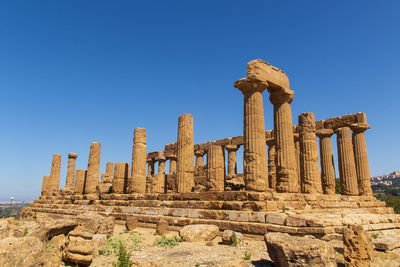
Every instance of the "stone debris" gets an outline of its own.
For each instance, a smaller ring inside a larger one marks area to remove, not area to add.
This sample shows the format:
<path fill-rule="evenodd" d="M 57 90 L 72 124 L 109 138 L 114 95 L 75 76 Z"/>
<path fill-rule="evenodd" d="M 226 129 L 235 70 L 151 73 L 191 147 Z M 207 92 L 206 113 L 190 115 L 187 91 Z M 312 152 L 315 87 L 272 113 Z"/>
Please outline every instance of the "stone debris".
<path fill-rule="evenodd" d="M 336 267 L 337 265 L 335 255 L 335 250 L 326 242 L 317 239 L 311 236 L 300 237 L 296 236 L 290 236 L 289 234 L 275 233 L 267 233 L 265 236 L 265 241 L 269 256 L 277 266 L 299 267 L 302 266 L 328 266 Z"/>
<path fill-rule="evenodd" d="M 240 232 L 236 232 L 231 230 L 225 230 L 222 234 L 222 243 L 228 245 L 235 245 L 234 242 L 236 243 L 236 245 L 240 243 L 242 241 L 243 237 L 243 236 Z M 235 241 L 233 239 L 233 233 L 235 233 L 234 238 L 237 240 Z"/>
<path fill-rule="evenodd" d="M 371 241 L 367 235 L 363 230 L 362 226 L 358 225 L 350 225 L 347 227 L 343 227 L 344 257 L 346 266 L 373 266 L 372 263 L 375 258 L 373 250 L 373 246 Z"/>
<path fill-rule="evenodd" d="M 214 239 L 219 233 L 219 229 L 218 227 L 214 225 L 209 225 L 197 224 L 195 225 L 189 225 L 185 226 L 179 230 L 179 234 L 182 239 L 187 242 L 195 242 L 210 241 Z"/>

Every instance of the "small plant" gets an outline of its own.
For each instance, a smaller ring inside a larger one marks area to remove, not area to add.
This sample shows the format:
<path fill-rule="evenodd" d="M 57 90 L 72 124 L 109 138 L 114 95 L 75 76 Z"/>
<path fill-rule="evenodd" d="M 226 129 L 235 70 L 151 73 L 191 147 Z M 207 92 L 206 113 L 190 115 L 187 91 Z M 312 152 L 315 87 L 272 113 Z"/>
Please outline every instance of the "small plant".
<path fill-rule="evenodd" d="M 250 253 L 247 251 L 245 251 L 244 258 L 246 260 L 250 260 L 251 258 L 251 253 Z"/>
<path fill-rule="evenodd" d="M 172 247 L 176 246 L 181 242 L 182 242 L 181 238 L 180 238 L 176 236 L 169 238 L 165 237 L 165 235 L 164 235 L 159 238 L 157 238 L 155 242 L 157 246 L 164 247 Z"/>
<path fill-rule="evenodd" d="M 282 206 L 282 213 L 285 213 L 286 212 L 286 208 L 284 203 Z"/>
<path fill-rule="evenodd" d="M 379 235 L 378 233 L 372 233 L 371 237 L 372 235 L 372 238 L 377 239 Z"/>
<path fill-rule="evenodd" d="M 343 219 L 345 215 L 342 213 L 341 216 Z"/>
<path fill-rule="evenodd" d="M 201 264 L 197 263 L 196 262 L 195 267 L 200 267 L 200 265 Z"/>
<path fill-rule="evenodd" d="M 120 244 L 124 242 L 120 239 L 116 237 L 111 237 L 107 239 L 107 245 L 105 249 L 100 249 L 98 254 L 107 256 L 109 255 L 117 252 Z"/>
<path fill-rule="evenodd" d="M 130 241 L 131 239 L 132 243 L 129 247 L 129 249 L 131 249 L 135 251 L 141 250 L 142 248 L 142 242 L 143 238 L 137 235 L 133 234 L 130 235 Z"/>
<path fill-rule="evenodd" d="M 132 263 L 130 260 L 131 254 L 131 253 L 127 251 L 123 242 L 121 241 L 123 240 L 119 240 L 118 245 L 118 249 L 117 256 L 118 254 L 118 259 L 117 263 L 113 263 L 113 267 L 131 267 Z"/>
<path fill-rule="evenodd" d="M 24 229 L 23 236 L 26 236 L 28 233 L 28 229 L 26 226 Z"/>
<path fill-rule="evenodd" d="M 233 231 L 231 236 L 230 239 L 232 243 L 232 246 L 237 246 L 238 244 L 238 239 L 236 234 L 237 233 Z"/>

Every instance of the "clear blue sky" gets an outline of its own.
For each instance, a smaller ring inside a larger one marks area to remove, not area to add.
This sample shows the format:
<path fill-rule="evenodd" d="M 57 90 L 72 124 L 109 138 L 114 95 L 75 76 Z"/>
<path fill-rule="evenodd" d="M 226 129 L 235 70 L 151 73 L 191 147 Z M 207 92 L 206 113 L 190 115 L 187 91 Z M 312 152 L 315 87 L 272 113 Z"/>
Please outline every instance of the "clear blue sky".
<path fill-rule="evenodd" d="M 148 135 L 148 151 L 163 150 L 164 144 L 176 141 L 178 115 L 191 112 L 194 117 L 195 143 L 203 142 L 242 134 L 243 95 L 232 86 L 234 81 L 245 76 L 247 61 L 260 58 L 284 70 L 290 79 L 291 87 L 296 93 L 292 106 L 293 120 L 297 125 L 297 116 L 303 112 L 314 112 L 317 119 L 364 111 L 372 128 L 366 134 L 371 174 L 378 175 L 400 169 L 400 122 L 399 118 L 400 80 L 400 1 L 121 1 L 0 1 L 0 182 L 0 200 L 7 200 L 13 195 L 17 201 L 37 198 L 40 192 L 43 175 L 49 175 L 53 152 L 62 154 L 61 185 L 65 184 L 67 152 L 78 152 L 77 168 L 86 169 L 90 142 L 97 141 L 102 142 L 101 169 L 103 173 L 107 161 L 130 163 L 133 131 L 134 127 L 146 127 Z M 266 129 L 273 128 L 272 106 L 265 91 L 264 98 Z"/>

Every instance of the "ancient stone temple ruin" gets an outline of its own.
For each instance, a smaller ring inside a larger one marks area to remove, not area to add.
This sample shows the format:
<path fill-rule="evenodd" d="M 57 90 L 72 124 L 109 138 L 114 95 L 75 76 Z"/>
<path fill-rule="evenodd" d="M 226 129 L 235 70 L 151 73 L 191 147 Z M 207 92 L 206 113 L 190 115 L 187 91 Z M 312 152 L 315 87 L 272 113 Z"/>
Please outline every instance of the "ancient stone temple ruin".
<path fill-rule="evenodd" d="M 310 234 L 320 238 L 342 234 L 343 225 L 354 223 L 361 224 L 366 231 L 400 228 L 400 216 L 393 214 L 393 210 L 372 196 L 366 141 L 364 133 L 369 127 L 365 114 L 361 112 L 316 121 L 313 112 L 302 113 L 293 121 L 291 109 L 294 93 L 290 88 L 288 78 L 284 72 L 261 60 L 255 60 L 248 63 L 247 76 L 234 82 L 234 86 L 243 93 L 244 105 L 244 120 L 243 135 L 198 144 L 194 144 L 193 119 L 192 114 L 182 114 L 178 120 L 177 139 L 166 145 L 162 151 L 146 152 L 146 129 L 134 128 L 131 162 L 106 163 L 106 172 L 100 175 L 101 144 L 97 142 L 91 144 L 87 170 L 75 170 L 75 163 L 80 157 L 74 153 L 68 153 L 66 186 L 59 190 L 62 157 L 59 153 L 53 156 L 50 175 L 43 176 L 42 196 L 22 212 L 25 217 L 45 213 L 60 217 L 69 217 L 92 211 L 113 216 L 118 221 L 124 222 L 128 217 L 135 217 L 142 225 L 152 225 L 164 218 L 172 228 L 192 224 L 215 224 L 222 230 L 229 229 L 249 234 L 263 234 L 273 231 L 301 235 Z M 274 129 L 265 130 L 263 93 L 267 89 L 274 113 Z M 331 138 L 336 138 L 341 194 L 336 194 L 336 181 Z M 236 152 L 243 146 L 243 173 L 237 173 Z M 166 161 L 170 168 L 166 172 Z"/>

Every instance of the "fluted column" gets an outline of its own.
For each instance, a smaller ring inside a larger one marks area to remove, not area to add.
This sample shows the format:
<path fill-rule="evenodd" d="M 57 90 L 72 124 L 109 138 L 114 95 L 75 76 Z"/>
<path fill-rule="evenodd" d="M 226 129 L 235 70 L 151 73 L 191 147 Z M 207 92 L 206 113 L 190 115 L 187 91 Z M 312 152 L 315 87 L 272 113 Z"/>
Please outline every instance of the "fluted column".
<path fill-rule="evenodd" d="M 245 188 L 248 191 L 266 191 L 268 187 L 268 174 L 266 162 L 267 162 L 265 131 L 265 127 L 262 92 L 266 89 L 267 83 L 251 77 L 246 77 L 235 82 L 234 86 L 242 92 L 244 96 L 244 151 L 243 164 Z"/>
<path fill-rule="evenodd" d="M 356 170 L 358 183 L 359 195 L 372 195 L 372 190 L 370 180 L 370 173 L 368 160 L 368 156 L 365 137 L 364 131 L 370 128 L 370 126 L 366 124 L 353 124 L 351 128 L 353 132 L 352 136 L 355 161 Z"/>
<path fill-rule="evenodd" d="M 319 144 L 320 144 L 321 172 L 322 187 L 324 194 L 336 194 L 336 178 L 334 166 L 333 152 L 332 149 L 331 137 L 334 133 L 333 129 L 321 129 L 317 131 L 317 135 L 320 139 Z"/>
<path fill-rule="evenodd" d="M 87 175 L 87 171 L 85 170 L 77 170 L 76 173 L 75 191 L 75 194 L 79 194 L 79 195 L 84 193 L 85 183 L 85 182 Z"/>
<path fill-rule="evenodd" d="M 129 171 L 129 167 L 128 163 L 118 162 L 119 163 L 115 163 L 114 172 L 113 186 L 112 189 L 113 193 L 121 194 L 126 193 L 127 183 L 128 183 Z"/>
<path fill-rule="evenodd" d="M 96 192 L 96 187 L 99 181 L 100 165 L 100 158 L 101 144 L 98 142 L 95 142 L 91 143 L 89 156 L 87 172 L 87 177 L 86 177 L 84 193 L 87 194 L 95 194 Z"/>
<path fill-rule="evenodd" d="M 350 127 L 344 127 L 336 129 L 337 138 L 338 154 L 339 169 L 341 188 L 341 194 L 346 195 L 359 195 L 358 188 L 357 177 L 355 163 L 354 154 L 352 144 L 352 140 L 350 131 Z"/>
<path fill-rule="evenodd" d="M 107 162 L 106 165 L 106 172 L 101 175 L 101 182 L 104 183 L 113 183 L 113 169 L 114 164 L 111 162 Z"/>
<path fill-rule="evenodd" d="M 158 173 L 153 177 L 152 184 L 152 193 L 164 193 L 165 191 L 165 158 L 159 158 L 157 159 L 158 163 Z"/>
<path fill-rule="evenodd" d="M 52 159 L 52 163 L 50 175 L 49 184 L 49 191 L 50 193 L 54 193 L 58 192 L 59 188 L 60 178 L 61 158 L 61 155 L 59 154 L 54 154 Z"/>
<path fill-rule="evenodd" d="M 274 129 L 276 144 L 276 165 L 277 187 L 278 192 L 300 192 L 300 186 L 297 171 L 297 162 L 294 142 L 292 117 L 290 104 L 292 101 L 294 96 L 294 92 L 288 89 L 283 91 L 277 90 L 275 91 L 268 89 L 271 93 L 270 98 L 271 103 L 274 105 Z"/>
<path fill-rule="evenodd" d="M 299 123 L 300 151 L 301 191 L 304 193 L 322 193 L 321 179 L 321 175 L 319 170 L 318 155 L 318 146 L 316 138 L 316 131 L 314 114 L 310 112 L 299 114 Z"/>
<path fill-rule="evenodd" d="M 134 128 L 134 142 L 132 152 L 132 170 L 131 177 L 132 177 L 130 189 L 131 193 L 146 193 L 146 129 L 142 128 Z"/>
<path fill-rule="evenodd" d="M 151 160 L 147 162 L 147 176 L 150 177 L 154 175 L 155 173 L 155 161 Z"/>
<path fill-rule="evenodd" d="M 226 145 L 225 148 L 228 152 L 228 172 L 227 176 L 231 178 L 237 175 L 237 165 L 236 152 L 239 148 L 239 146 L 237 145 Z"/>
<path fill-rule="evenodd" d="M 300 154 L 300 140 L 299 133 L 295 133 L 293 134 L 294 138 L 295 152 L 296 164 L 297 176 L 298 180 L 298 184 L 301 185 L 301 171 Z"/>
<path fill-rule="evenodd" d="M 170 176 L 171 174 L 175 174 L 176 173 L 176 169 L 177 159 L 178 158 L 174 157 L 169 156 L 168 159 L 170 161 L 169 164 L 169 172 Z"/>
<path fill-rule="evenodd" d="M 210 191 L 224 191 L 224 178 L 225 174 L 224 159 L 223 147 L 218 145 L 213 145 L 208 148 L 207 157 L 207 161 L 208 173 L 207 171 L 208 179 L 208 184 L 207 189 Z"/>
<path fill-rule="evenodd" d="M 276 149 L 275 140 L 274 138 L 270 138 L 266 140 L 266 143 L 268 147 L 268 172 L 269 188 L 276 190 L 276 167 L 275 163 L 276 159 Z"/>
<path fill-rule="evenodd" d="M 193 129 L 193 118 L 191 114 L 185 114 L 179 116 L 178 124 L 177 149 L 177 193 L 191 192 L 194 185 L 194 152 Z"/>
<path fill-rule="evenodd" d="M 41 193 L 42 196 L 50 195 L 51 193 L 51 186 L 49 184 L 50 180 L 50 176 L 43 176 L 42 186 Z"/>
<path fill-rule="evenodd" d="M 75 177 L 75 173 L 76 159 L 78 156 L 78 154 L 74 153 L 69 153 L 68 156 L 68 161 L 67 172 L 66 183 L 65 188 L 73 189 L 74 187 Z"/>

